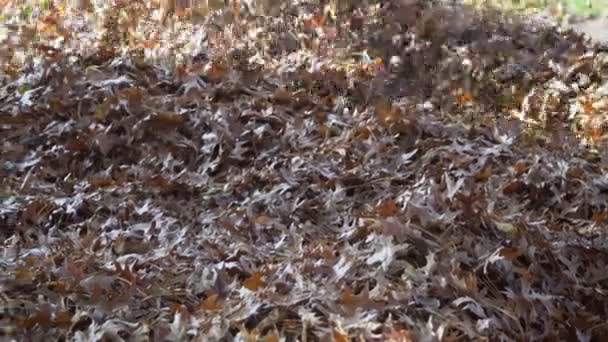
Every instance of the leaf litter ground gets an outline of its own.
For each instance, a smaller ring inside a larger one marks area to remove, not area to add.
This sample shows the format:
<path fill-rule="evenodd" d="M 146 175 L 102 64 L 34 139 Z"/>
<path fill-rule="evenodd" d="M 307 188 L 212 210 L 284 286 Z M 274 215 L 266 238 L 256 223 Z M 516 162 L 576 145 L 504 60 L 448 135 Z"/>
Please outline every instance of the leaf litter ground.
<path fill-rule="evenodd" d="M 30 61 L 17 69 L 18 54 L 9 55 L 0 93 L 2 279 L 2 335 L 22 340 L 168 340 L 314 341 L 599 340 L 608 332 L 608 291 L 606 234 L 608 181 L 603 150 L 608 54 L 570 31 L 554 27 L 540 17 L 533 20 L 475 11 L 461 6 L 389 0 L 385 4 L 342 15 L 334 22 L 303 5 L 278 18 L 260 18 L 220 32 L 213 16 L 204 24 L 178 23 L 175 30 L 155 32 L 155 22 L 111 26 L 121 17 L 110 11 L 104 25 L 115 29 L 92 31 L 74 21 L 59 23 L 54 16 L 44 17 L 46 39 L 30 46 Z M 116 42 L 126 31 L 132 37 L 126 50 Z"/>

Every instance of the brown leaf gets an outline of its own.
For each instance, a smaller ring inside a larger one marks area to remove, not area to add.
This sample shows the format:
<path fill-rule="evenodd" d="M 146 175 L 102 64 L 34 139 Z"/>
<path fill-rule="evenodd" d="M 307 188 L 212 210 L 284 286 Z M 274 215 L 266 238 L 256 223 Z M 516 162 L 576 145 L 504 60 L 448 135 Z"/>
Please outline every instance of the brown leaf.
<path fill-rule="evenodd" d="M 93 178 L 89 180 L 89 183 L 92 189 L 96 189 L 108 187 L 116 185 L 117 183 L 113 178 L 105 176 L 99 176 Z"/>
<path fill-rule="evenodd" d="M 349 338 L 347 334 L 345 332 L 334 329 L 333 333 L 332 334 L 332 342 L 349 342 Z"/>
<path fill-rule="evenodd" d="M 250 277 L 246 279 L 243 283 L 243 286 L 247 288 L 252 291 L 257 291 L 257 290 L 265 285 L 264 281 L 262 279 L 262 274 L 259 272 L 253 272 Z"/>
<path fill-rule="evenodd" d="M 64 310 L 56 312 L 53 320 L 53 324 L 58 327 L 61 327 L 66 328 L 71 326 L 72 324 L 72 314 L 68 311 L 62 311 Z"/>
<path fill-rule="evenodd" d="M 177 128 L 182 125 L 185 121 L 184 116 L 168 112 L 158 113 L 153 115 L 148 118 L 147 122 L 147 126 L 155 130 L 172 130 Z"/>
<path fill-rule="evenodd" d="M 62 281 L 49 281 L 46 285 L 50 290 L 56 293 L 61 294 L 67 294 L 67 289 L 68 287 L 66 283 Z"/>
<path fill-rule="evenodd" d="M 126 88 L 121 90 L 117 92 L 117 97 L 120 99 L 126 100 L 130 106 L 137 106 L 141 104 L 143 100 L 144 96 L 144 93 L 141 87 L 131 87 L 130 88 Z"/>
<path fill-rule="evenodd" d="M 45 199 L 37 199 L 30 202 L 22 213 L 21 217 L 23 221 L 36 225 L 41 223 L 48 218 L 49 214 L 54 210 L 55 206 L 54 204 Z"/>
<path fill-rule="evenodd" d="M 606 223 L 608 220 L 608 210 L 606 209 L 602 209 L 604 210 L 594 210 L 593 212 L 592 219 L 596 224 L 600 225 Z"/>
<path fill-rule="evenodd" d="M 223 61 L 214 61 L 207 67 L 206 74 L 206 78 L 210 81 L 214 83 L 217 83 L 223 80 L 228 72 L 228 68 Z"/>
<path fill-rule="evenodd" d="M 489 162 L 487 165 L 474 175 L 474 179 L 479 182 L 483 182 L 487 181 L 492 174 L 493 169 L 491 164 Z"/>
<path fill-rule="evenodd" d="M 292 102 L 293 96 L 290 92 L 283 88 L 277 88 L 274 92 L 272 96 L 272 99 L 274 103 L 282 105 L 288 105 Z"/>
<path fill-rule="evenodd" d="M 517 174 L 521 174 L 524 173 L 528 166 L 528 163 L 524 160 L 520 160 L 515 163 L 514 168 Z"/>
<path fill-rule="evenodd" d="M 15 280 L 25 282 L 32 282 L 34 279 L 34 275 L 31 271 L 24 267 L 16 267 L 14 271 Z"/>
<path fill-rule="evenodd" d="M 276 330 L 274 330 L 265 335 L 263 341 L 266 342 L 278 342 L 280 341 L 279 336 Z"/>
<path fill-rule="evenodd" d="M 519 180 L 516 180 L 511 182 L 504 188 L 503 189 L 503 193 L 506 194 L 520 193 L 524 191 L 526 187 L 525 183 Z"/>
<path fill-rule="evenodd" d="M 392 200 L 387 200 L 382 202 L 376 206 L 376 212 L 380 217 L 385 218 L 394 216 L 398 214 L 400 210 L 396 202 Z"/>
<path fill-rule="evenodd" d="M 67 141 L 64 146 L 65 146 L 66 150 L 77 152 L 87 152 L 89 149 L 90 144 L 82 138 L 78 137 L 74 138 L 72 138 Z"/>
<path fill-rule="evenodd" d="M 31 329 L 37 325 L 44 328 L 48 327 L 52 325 L 52 308 L 50 304 L 42 304 L 40 308 L 33 314 L 24 321 L 22 322 L 24 329 Z"/>
<path fill-rule="evenodd" d="M 361 16 L 352 16 L 350 19 L 350 29 L 357 31 L 362 30 L 364 25 L 364 18 Z"/>
<path fill-rule="evenodd" d="M 264 225 L 268 225 L 272 223 L 273 221 L 273 219 L 269 216 L 263 214 L 256 216 L 253 220 L 253 221 L 255 224 Z"/>
<path fill-rule="evenodd" d="M 342 305 L 346 305 L 348 306 L 355 305 L 357 301 L 357 299 L 350 289 L 346 288 L 342 290 L 338 303 Z"/>
<path fill-rule="evenodd" d="M 500 251 L 500 255 L 504 257 L 508 260 L 511 261 L 515 260 L 515 259 L 524 254 L 517 248 L 511 247 L 502 247 Z"/>
<path fill-rule="evenodd" d="M 354 128 L 352 134 L 353 138 L 364 140 L 368 139 L 371 136 L 372 132 L 369 128 L 364 126 L 362 126 Z"/>
<path fill-rule="evenodd" d="M 121 235 L 116 238 L 113 242 L 113 250 L 117 255 L 136 254 L 144 254 L 152 249 L 152 244 L 148 241 L 144 241 L 143 237 L 135 236 L 127 236 Z"/>
<path fill-rule="evenodd" d="M 403 114 L 400 108 L 393 106 L 392 102 L 387 97 L 383 97 L 376 103 L 375 110 L 378 122 L 381 126 L 387 128 L 393 126 L 401 120 Z"/>
<path fill-rule="evenodd" d="M 457 96 L 456 95 L 455 101 L 457 104 L 462 105 L 470 103 L 473 101 L 473 97 L 471 93 L 466 92 L 462 94 Z"/>
<path fill-rule="evenodd" d="M 218 297 L 220 296 L 216 293 L 212 293 L 204 300 L 200 303 L 199 308 L 206 311 L 215 311 L 220 310 L 222 309 L 222 305 L 218 302 Z"/>
<path fill-rule="evenodd" d="M 385 341 L 390 342 L 415 342 L 414 335 L 411 330 L 403 329 L 391 329 L 390 331 L 384 334 Z"/>
<path fill-rule="evenodd" d="M 105 121 L 114 105 L 116 105 L 118 101 L 116 97 L 112 96 L 106 98 L 102 103 L 97 105 L 95 108 L 95 112 L 94 116 L 97 121 Z"/>
<path fill-rule="evenodd" d="M 575 166 L 571 167 L 570 167 L 566 173 L 567 177 L 577 179 L 583 179 L 585 174 L 585 173 L 583 169 Z"/>

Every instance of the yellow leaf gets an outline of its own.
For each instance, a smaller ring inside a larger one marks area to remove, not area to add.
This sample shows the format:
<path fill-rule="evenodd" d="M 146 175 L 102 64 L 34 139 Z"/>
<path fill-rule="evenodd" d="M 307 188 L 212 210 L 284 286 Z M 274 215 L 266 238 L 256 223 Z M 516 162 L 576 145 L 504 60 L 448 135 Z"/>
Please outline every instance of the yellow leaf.
<path fill-rule="evenodd" d="M 470 103 L 473 101 L 473 97 L 470 93 L 466 92 L 465 93 L 460 95 L 456 97 L 455 102 L 460 105 L 464 105 L 465 104 Z"/>

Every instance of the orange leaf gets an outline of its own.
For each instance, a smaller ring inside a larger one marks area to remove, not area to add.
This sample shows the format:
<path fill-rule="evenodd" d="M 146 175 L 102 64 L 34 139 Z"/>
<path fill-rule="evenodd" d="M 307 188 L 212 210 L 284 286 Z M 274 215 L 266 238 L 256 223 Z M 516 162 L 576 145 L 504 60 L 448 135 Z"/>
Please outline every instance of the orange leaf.
<path fill-rule="evenodd" d="M 346 333 L 340 331 L 334 330 L 332 334 L 332 342 L 349 342 L 349 339 Z"/>
<path fill-rule="evenodd" d="M 218 294 L 214 293 L 213 293 L 200 303 L 199 308 L 206 311 L 215 311 L 223 309 L 220 303 L 218 303 Z"/>
<path fill-rule="evenodd" d="M 142 46 L 147 49 L 158 48 L 160 45 L 160 40 L 156 39 L 146 39 L 142 41 Z"/>
<path fill-rule="evenodd" d="M 53 320 L 54 325 L 60 327 L 70 327 L 72 324 L 72 315 L 67 311 L 59 311 L 55 313 L 55 316 Z"/>
<path fill-rule="evenodd" d="M 415 340 L 411 331 L 403 329 L 395 330 L 394 329 L 389 332 L 384 334 L 387 341 L 394 342 L 411 342 L 415 341 Z"/>
<path fill-rule="evenodd" d="M 304 21 L 306 25 L 307 25 L 313 28 L 322 28 L 324 25 L 325 21 L 325 17 L 320 15 L 314 15 Z"/>
<path fill-rule="evenodd" d="M 206 72 L 206 76 L 209 81 L 217 83 L 224 79 L 228 71 L 228 69 L 226 65 L 220 61 L 214 61 L 208 67 Z"/>
<path fill-rule="evenodd" d="M 191 16 L 192 12 L 192 10 L 193 9 L 189 8 L 176 7 L 175 11 L 175 15 L 179 18 L 183 18 Z"/>
<path fill-rule="evenodd" d="M 604 209 L 602 210 L 594 210 L 594 211 L 592 215 L 592 219 L 597 225 L 605 223 L 608 219 L 608 210 Z"/>
<path fill-rule="evenodd" d="M 369 138 L 372 132 L 371 131 L 368 127 L 358 127 L 353 130 L 353 137 L 360 139 L 365 140 Z"/>
<path fill-rule="evenodd" d="M 455 102 L 460 105 L 466 104 L 471 102 L 473 101 L 473 97 L 470 93 L 466 92 L 456 97 Z"/>
<path fill-rule="evenodd" d="M 259 272 L 253 272 L 250 277 L 246 279 L 243 283 L 243 285 L 247 288 L 252 291 L 257 291 L 257 290 L 265 285 L 264 281 L 262 279 L 262 274 Z"/>
<path fill-rule="evenodd" d="M 383 218 L 391 217 L 397 215 L 399 212 L 399 208 L 395 201 L 391 200 L 386 200 L 376 206 L 376 211 L 379 216 Z"/>
<path fill-rule="evenodd" d="M 580 104 L 585 114 L 590 114 L 594 112 L 595 110 L 594 106 L 593 105 L 593 101 L 588 97 L 584 97 Z"/>
<path fill-rule="evenodd" d="M 391 101 L 387 98 L 383 98 L 375 105 L 375 110 L 379 124 L 383 127 L 390 127 L 392 126 L 401 120 L 402 113 L 400 109 L 394 106 Z"/>
<path fill-rule="evenodd" d="M 265 342 L 279 342 L 279 337 L 276 331 L 272 331 L 266 335 L 263 340 Z"/>
<path fill-rule="evenodd" d="M 344 305 L 353 305 L 356 300 L 355 296 L 350 290 L 345 288 L 340 295 L 339 304 Z"/>

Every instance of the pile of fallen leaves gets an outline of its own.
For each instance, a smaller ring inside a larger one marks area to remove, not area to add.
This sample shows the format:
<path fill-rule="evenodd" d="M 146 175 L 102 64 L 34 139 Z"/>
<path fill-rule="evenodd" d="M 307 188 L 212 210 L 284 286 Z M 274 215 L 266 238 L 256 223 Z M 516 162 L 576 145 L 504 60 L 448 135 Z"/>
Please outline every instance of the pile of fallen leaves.
<path fill-rule="evenodd" d="M 172 29 L 158 33 L 153 21 L 127 24 L 122 31 L 93 31 L 82 17 L 46 18 L 47 30 L 37 31 L 19 22 L 9 24 L 36 38 L 5 55 L 8 74 L 0 82 L 0 233 L 3 242 L 0 260 L 0 334 L 20 340 L 213 341 L 314 341 L 599 340 L 608 333 L 608 248 L 605 230 L 608 220 L 607 156 L 602 153 L 608 92 L 608 54 L 575 34 L 534 18 L 507 17 L 454 5 L 396 0 L 332 16 L 313 6 L 289 6 L 280 17 L 260 17 L 219 25 L 211 15 L 204 23 L 179 23 Z"/>

